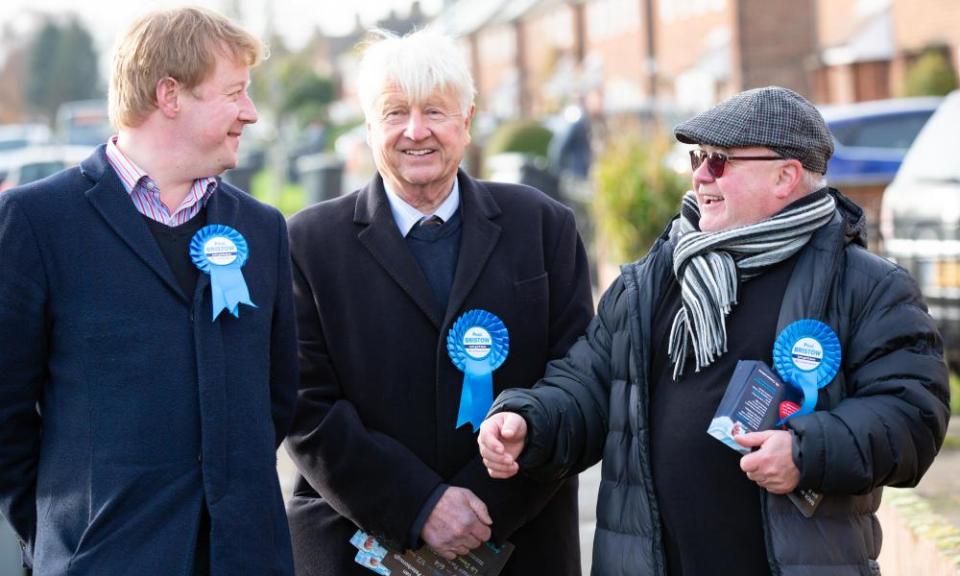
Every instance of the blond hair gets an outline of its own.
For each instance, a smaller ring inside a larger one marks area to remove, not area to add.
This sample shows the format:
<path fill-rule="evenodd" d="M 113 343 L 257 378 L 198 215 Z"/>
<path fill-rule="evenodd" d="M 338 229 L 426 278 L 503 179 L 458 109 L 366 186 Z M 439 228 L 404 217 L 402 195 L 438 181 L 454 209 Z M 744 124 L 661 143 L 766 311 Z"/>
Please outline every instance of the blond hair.
<path fill-rule="evenodd" d="M 214 71 L 218 55 L 228 56 L 248 66 L 254 66 L 265 57 L 265 48 L 262 42 L 250 33 L 214 11 L 197 7 L 183 7 L 152 12 L 136 20 L 119 40 L 114 49 L 109 94 L 109 111 L 111 120 L 115 127 L 137 127 L 157 107 L 156 88 L 159 81 L 170 76 L 189 90 L 199 85 Z"/>

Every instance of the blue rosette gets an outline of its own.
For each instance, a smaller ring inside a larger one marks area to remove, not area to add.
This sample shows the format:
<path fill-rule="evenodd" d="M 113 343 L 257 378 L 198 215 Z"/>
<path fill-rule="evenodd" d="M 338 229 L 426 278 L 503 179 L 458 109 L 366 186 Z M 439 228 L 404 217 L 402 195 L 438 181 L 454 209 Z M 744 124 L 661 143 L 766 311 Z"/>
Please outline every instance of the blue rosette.
<path fill-rule="evenodd" d="M 802 392 L 803 400 L 799 410 L 780 421 L 779 425 L 794 417 L 813 412 L 818 398 L 818 391 L 832 381 L 838 372 L 842 358 L 841 347 L 838 337 L 830 327 L 821 321 L 810 319 L 803 319 L 791 323 L 778 336 L 773 347 L 773 356 L 774 366 L 782 379 Z"/>
<path fill-rule="evenodd" d="M 464 373 L 464 378 L 456 427 L 459 428 L 468 422 L 475 433 L 478 430 L 493 401 L 493 390 L 492 373 L 503 364 L 509 354 L 509 339 L 508 330 L 500 318 L 486 310 L 472 309 L 460 316 L 448 332 L 447 339 L 447 350 L 452 363 Z"/>
<path fill-rule="evenodd" d="M 241 270 L 248 257 L 248 246 L 244 237 L 236 230 L 228 226 L 216 224 L 204 226 L 193 237 L 190 244 L 190 255 L 193 262 L 200 270 L 210 276 L 212 300 L 212 321 L 215 321 L 222 310 L 227 310 L 235 317 L 239 317 L 239 304 L 244 304 L 256 308 L 250 298 L 249 291 Z"/>

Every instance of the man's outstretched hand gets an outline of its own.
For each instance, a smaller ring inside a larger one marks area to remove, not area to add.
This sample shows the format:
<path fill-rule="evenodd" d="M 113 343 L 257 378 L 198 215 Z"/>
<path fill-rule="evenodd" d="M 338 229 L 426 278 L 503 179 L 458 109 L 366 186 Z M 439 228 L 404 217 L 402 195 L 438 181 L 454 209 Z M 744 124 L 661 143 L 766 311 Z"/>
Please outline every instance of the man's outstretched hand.
<path fill-rule="evenodd" d="M 527 433 L 527 424 L 523 417 L 515 413 L 509 412 L 502 412 L 493 415 L 482 423 L 478 437 L 480 452 L 489 475 L 496 479 L 504 479 L 512 477 L 519 471 L 519 466 L 516 461 L 524 447 Z"/>

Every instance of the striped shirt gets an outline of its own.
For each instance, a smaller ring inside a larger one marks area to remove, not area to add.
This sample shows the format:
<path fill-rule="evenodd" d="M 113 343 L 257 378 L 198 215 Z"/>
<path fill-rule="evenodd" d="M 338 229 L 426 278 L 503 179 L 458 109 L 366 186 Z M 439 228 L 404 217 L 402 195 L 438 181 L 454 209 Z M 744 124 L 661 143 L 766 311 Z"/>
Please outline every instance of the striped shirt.
<path fill-rule="evenodd" d="M 195 180 L 181 204 L 171 213 L 161 200 L 159 187 L 151 177 L 116 146 L 116 136 L 109 138 L 106 148 L 106 155 L 109 163 L 115 171 L 138 211 L 143 215 L 167 226 L 177 226 L 190 220 L 200 212 L 215 189 L 218 181 L 216 177 L 208 177 Z"/>

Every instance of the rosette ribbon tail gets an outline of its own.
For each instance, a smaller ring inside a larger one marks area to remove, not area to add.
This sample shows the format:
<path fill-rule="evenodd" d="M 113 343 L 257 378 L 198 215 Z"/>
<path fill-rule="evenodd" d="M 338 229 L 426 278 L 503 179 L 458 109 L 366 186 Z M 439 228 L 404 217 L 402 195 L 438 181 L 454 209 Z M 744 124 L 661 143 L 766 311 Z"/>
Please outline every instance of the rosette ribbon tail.
<path fill-rule="evenodd" d="M 486 360 L 475 360 L 467 358 L 465 362 L 464 371 L 464 377 L 456 429 L 468 423 L 471 425 L 473 432 L 477 432 L 493 402 L 492 368 Z"/>
<path fill-rule="evenodd" d="M 223 310 L 227 310 L 235 317 L 239 317 L 239 304 L 244 304 L 256 308 L 255 304 L 251 301 L 248 288 L 239 266 L 227 266 L 223 267 L 213 266 L 210 272 L 210 277 L 212 301 L 212 318 L 214 322 Z"/>
<path fill-rule="evenodd" d="M 799 410 L 780 419 L 775 426 L 779 427 L 783 425 L 792 418 L 803 415 L 813 413 L 819 396 L 819 387 L 815 374 L 794 374 L 795 385 L 801 390 L 803 396 L 803 400 Z"/>
<path fill-rule="evenodd" d="M 842 351 L 839 339 L 833 329 L 821 321 L 812 319 L 802 319 L 791 323 L 778 335 L 774 344 L 773 355 L 775 368 L 783 380 L 802 393 L 803 399 L 799 410 L 780 419 L 776 426 L 782 425 L 792 418 L 814 412 L 818 400 L 819 390 L 833 381 L 839 370 L 842 358 Z"/>

